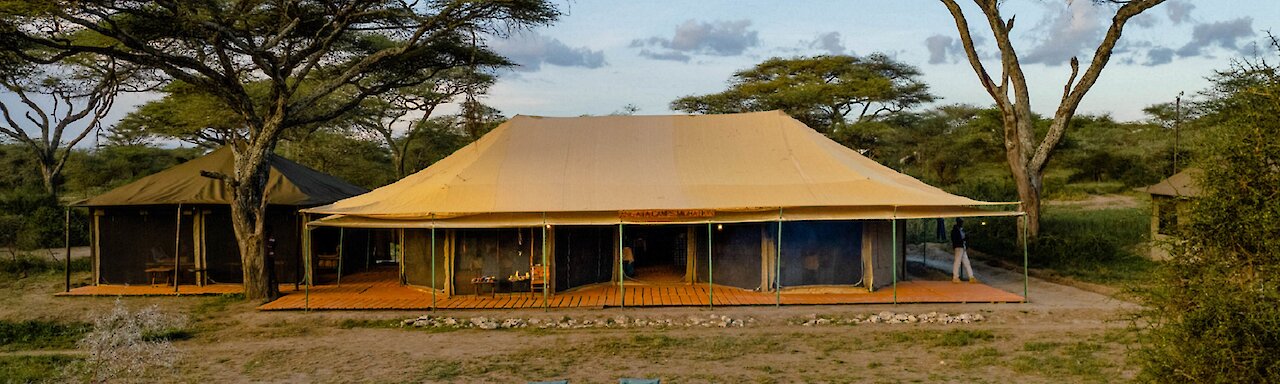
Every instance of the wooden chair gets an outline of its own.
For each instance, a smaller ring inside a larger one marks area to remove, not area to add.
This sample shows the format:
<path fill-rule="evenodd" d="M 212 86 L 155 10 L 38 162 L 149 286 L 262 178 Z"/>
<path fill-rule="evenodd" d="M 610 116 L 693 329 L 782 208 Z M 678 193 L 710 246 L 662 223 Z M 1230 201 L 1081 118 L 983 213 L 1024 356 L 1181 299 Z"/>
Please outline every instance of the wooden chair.
<path fill-rule="evenodd" d="M 545 267 L 541 265 L 533 265 L 531 268 L 530 287 L 531 293 L 535 293 L 544 288 L 545 286 L 548 275 Z"/>

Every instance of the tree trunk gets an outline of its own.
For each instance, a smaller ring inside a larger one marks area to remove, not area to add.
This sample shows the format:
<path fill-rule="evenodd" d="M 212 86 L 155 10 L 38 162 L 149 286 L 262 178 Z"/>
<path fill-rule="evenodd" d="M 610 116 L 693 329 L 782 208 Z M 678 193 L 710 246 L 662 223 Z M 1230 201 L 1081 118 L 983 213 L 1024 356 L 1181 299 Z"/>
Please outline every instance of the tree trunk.
<path fill-rule="evenodd" d="M 272 300 L 278 296 L 278 287 L 271 283 L 269 266 L 266 259 L 266 240 L 265 236 L 266 206 L 265 188 L 270 168 L 267 159 L 270 154 L 270 149 L 255 145 L 248 145 L 243 149 L 233 146 L 235 175 L 230 175 L 233 194 L 231 205 L 232 221 L 241 256 L 244 293 L 246 300 L 264 302 Z"/>

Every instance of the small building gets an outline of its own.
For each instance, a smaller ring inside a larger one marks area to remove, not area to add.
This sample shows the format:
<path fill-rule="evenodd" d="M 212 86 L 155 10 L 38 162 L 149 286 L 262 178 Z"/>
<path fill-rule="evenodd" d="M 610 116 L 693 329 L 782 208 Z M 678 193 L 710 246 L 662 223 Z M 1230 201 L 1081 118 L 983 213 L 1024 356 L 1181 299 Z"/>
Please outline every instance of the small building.
<path fill-rule="evenodd" d="M 1014 215 L 1022 212 L 990 209 L 1011 204 L 983 202 L 951 194 L 895 171 L 844 147 L 779 111 L 710 115 L 572 117 L 568 118 L 516 116 L 483 137 L 424 170 L 365 194 L 303 211 L 323 217 L 309 223 L 313 229 L 333 227 L 395 229 L 402 251 L 400 279 L 406 284 L 446 296 L 496 292 L 541 292 L 552 295 L 599 285 L 712 284 L 749 291 L 848 289 L 867 291 L 889 286 L 904 277 L 905 219 Z"/>
<path fill-rule="evenodd" d="M 231 193 L 220 180 L 202 176 L 202 172 L 214 172 L 226 175 L 233 172 L 233 156 L 230 149 L 223 147 L 203 156 L 140 179 L 76 204 L 89 209 L 94 285 L 143 285 L 172 284 L 200 285 L 222 283 L 241 284 L 242 274 L 238 243 L 232 226 L 230 209 Z M 269 250 L 275 259 L 271 268 L 278 282 L 296 283 L 302 275 L 301 236 L 304 223 L 298 209 L 326 204 L 363 193 L 367 190 L 278 156 L 269 159 L 270 173 L 267 186 L 266 230 Z M 315 246 L 318 254 L 336 254 L 339 241 L 331 228 L 321 234 Z M 350 237 L 344 248 L 362 251 L 372 251 L 368 233 Z"/>
<path fill-rule="evenodd" d="M 1152 241 L 1150 252 L 1150 258 L 1157 260 L 1162 260 L 1168 257 L 1169 250 L 1161 245 L 1168 242 L 1182 224 L 1186 224 L 1186 218 L 1189 213 L 1191 200 L 1200 195 L 1200 189 L 1195 180 L 1201 172 L 1198 168 L 1188 168 L 1160 182 L 1141 189 L 1151 196 L 1151 204 L 1150 237 Z"/>

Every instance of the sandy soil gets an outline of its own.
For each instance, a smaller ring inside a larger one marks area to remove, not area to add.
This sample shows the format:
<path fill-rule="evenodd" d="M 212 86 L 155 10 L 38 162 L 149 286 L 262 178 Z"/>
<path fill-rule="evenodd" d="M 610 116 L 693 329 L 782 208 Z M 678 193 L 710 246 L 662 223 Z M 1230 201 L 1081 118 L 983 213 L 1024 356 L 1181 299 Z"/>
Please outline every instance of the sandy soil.
<path fill-rule="evenodd" d="M 163 381 L 198 382 L 518 382 L 567 378 L 574 383 L 616 382 L 619 377 L 660 377 L 666 382 L 1083 382 L 1111 381 L 1132 376 L 1123 356 L 1132 339 L 1125 330 L 1124 315 L 1135 306 L 1103 295 L 1032 278 L 1027 282 L 1031 303 L 991 304 L 818 306 L 695 308 L 608 309 L 491 311 L 441 311 L 438 315 L 513 317 L 587 316 L 674 317 L 720 315 L 757 320 L 747 328 L 534 330 L 462 330 L 445 332 L 398 328 L 340 327 L 342 320 L 384 320 L 386 324 L 424 314 L 420 312 L 258 312 L 248 303 L 200 297 L 122 299 L 128 306 L 158 305 L 166 311 L 189 315 L 194 338 L 175 342 L 183 355 L 173 377 L 154 378 Z M 84 321 L 90 314 L 113 306 L 113 298 L 54 298 L 50 294 L 61 289 L 60 279 L 47 276 L 0 283 L 0 290 L 18 294 L 0 296 L 0 319 L 48 318 Z M 883 311 L 908 312 L 982 313 L 989 321 L 972 324 L 866 324 L 850 326 L 800 326 L 790 322 L 813 315 L 842 317 Z M 1010 292 L 1023 293 L 1023 275 L 979 263 L 973 265 L 982 281 Z M 933 275 L 949 275 L 950 258 L 933 252 L 927 265 L 947 271 Z M 960 330 L 971 336 L 960 345 L 943 340 Z"/>

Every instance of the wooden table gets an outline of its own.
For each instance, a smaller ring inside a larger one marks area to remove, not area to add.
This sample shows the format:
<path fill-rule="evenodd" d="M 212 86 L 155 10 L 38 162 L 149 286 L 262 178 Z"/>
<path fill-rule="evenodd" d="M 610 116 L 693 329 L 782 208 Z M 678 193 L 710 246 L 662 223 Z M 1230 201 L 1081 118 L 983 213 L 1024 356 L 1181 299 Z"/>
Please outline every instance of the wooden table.
<path fill-rule="evenodd" d="M 496 291 L 497 281 L 496 280 L 492 281 L 473 281 L 472 283 L 475 288 L 474 290 L 476 295 L 479 295 L 483 286 L 488 285 L 490 288 L 491 297 L 496 297 Z"/>
<path fill-rule="evenodd" d="M 151 285 L 155 285 L 155 281 L 158 277 L 162 277 L 167 285 L 171 279 L 174 268 L 170 266 L 158 266 L 156 267 L 146 268 L 145 271 L 147 274 Z"/>

